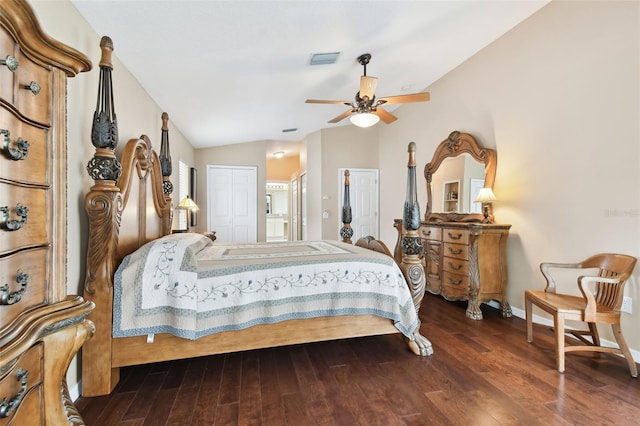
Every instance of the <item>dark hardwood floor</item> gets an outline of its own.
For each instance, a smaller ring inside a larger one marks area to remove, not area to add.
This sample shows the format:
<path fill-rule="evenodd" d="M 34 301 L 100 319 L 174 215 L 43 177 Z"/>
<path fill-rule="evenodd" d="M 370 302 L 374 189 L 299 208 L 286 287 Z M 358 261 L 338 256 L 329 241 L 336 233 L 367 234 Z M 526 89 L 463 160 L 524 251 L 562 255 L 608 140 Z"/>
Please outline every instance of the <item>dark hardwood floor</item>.
<path fill-rule="evenodd" d="M 534 331 L 534 343 L 527 344 L 524 320 L 517 318 L 503 319 L 496 309 L 483 305 L 484 321 L 475 321 L 465 318 L 466 302 L 448 302 L 438 296 L 426 295 L 422 310 L 422 332 L 433 343 L 434 353 L 431 357 L 419 357 L 409 353 L 399 334 L 283 347 L 124 368 L 121 382 L 110 396 L 77 399 L 76 404 L 87 425 L 385 425 L 628 425 L 640 423 L 640 380 L 631 378 L 624 360 L 606 354 L 568 353 L 565 374 L 556 372 L 552 332 L 538 326 Z"/>

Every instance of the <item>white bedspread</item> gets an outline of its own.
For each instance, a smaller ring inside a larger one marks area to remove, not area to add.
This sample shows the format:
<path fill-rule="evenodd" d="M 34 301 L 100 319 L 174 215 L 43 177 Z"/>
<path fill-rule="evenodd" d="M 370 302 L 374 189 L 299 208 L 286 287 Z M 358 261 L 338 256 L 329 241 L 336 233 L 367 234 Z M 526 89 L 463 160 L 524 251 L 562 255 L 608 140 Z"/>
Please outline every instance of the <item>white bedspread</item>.
<path fill-rule="evenodd" d="M 215 243 L 198 234 L 174 234 L 149 243 L 125 258 L 115 274 L 113 337 L 167 333 L 193 340 L 208 334 L 287 320 L 323 316 L 372 314 L 392 320 L 400 332 L 410 337 L 417 326 L 417 316 L 408 287 L 399 268 L 389 256 L 337 241 L 289 242 L 226 245 Z"/>

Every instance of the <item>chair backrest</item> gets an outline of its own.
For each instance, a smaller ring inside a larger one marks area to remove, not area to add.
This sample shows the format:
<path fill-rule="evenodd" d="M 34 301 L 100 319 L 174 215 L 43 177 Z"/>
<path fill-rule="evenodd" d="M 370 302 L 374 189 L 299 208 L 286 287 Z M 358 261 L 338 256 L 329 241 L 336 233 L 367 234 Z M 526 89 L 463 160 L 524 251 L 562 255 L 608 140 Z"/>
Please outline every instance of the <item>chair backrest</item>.
<path fill-rule="evenodd" d="M 622 254 L 605 253 L 595 255 L 581 262 L 580 267 L 585 268 L 598 268 L 599 272 L 598 276 L 605 278 L 619 278 L 620 282 L 616 284 L 606 283 L 598 283 L 596 287 L 596 292 L 595 297 L 597 302 L 618 309 L 622 302 L 623 292 L 625 284 L 632 272 L 636 264 L 637 260 L 635 257 Z"/>

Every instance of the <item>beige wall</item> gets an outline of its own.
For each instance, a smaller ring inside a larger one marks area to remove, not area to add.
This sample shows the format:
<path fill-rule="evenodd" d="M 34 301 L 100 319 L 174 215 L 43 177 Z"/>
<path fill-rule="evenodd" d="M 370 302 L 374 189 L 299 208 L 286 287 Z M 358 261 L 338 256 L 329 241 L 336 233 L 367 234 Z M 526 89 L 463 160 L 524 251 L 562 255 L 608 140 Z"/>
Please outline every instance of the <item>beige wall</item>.
<path fill-rule="evenodd" d="M 640 7 L 638 2 L 568 2 L 556 0 L 428 88 L 433 98 L 429 103 L 406 105 L 393 112 L 400 118 L 391 125 L 377 124 L 378 141 L 370 142 L 378 147 L 377 161 L 367 156 L 367 165 L 355 166 L 362 151 L 350 152 L 355 163 L 345 163 L 345 167 L 380 167 L 380 237 L 392 248 L 396 240 L 393 219 L 402 217 L 406 181 L 407 145 L 411 140 L 417 143 L 419 201 L 424 210 L 426 194 L 422 169 L 436 147 L 453 129 L 473 133 L 483 145 L 498 151 L 495 216 L 498 222 L 513 224 L 508 245 L 509 299 L 516 313 L 522 308 L 524 289 L 543 286 L 538 264 L 545 260 L 574 261 L 600 251 L 624 252 L 640 257 L 640 219 L 639 38 Z M 94 150 L 90 143 L 90 125 L 97 91 L 98 69 L 69 80 L 69 240 L 68 289 L 79 293 L 83 281 L 87 226 L 83 207 L 84 195 L 91 182 L 84 169 Z M 337 228 L 339 222 L 323 225 L 321 217 L 324 191 L 337 191 L 337 171 L 346 146 L 358 137 L 362 129 L 342 128 L 313 132 L 303 140 L 299 167 L 308 173 L 308 209 L 309 239 L 318 239 Z M 121 143 L 144 132 L 159 146 L 162 106 L 157 106 L 117 59 L 118 44 L 126 41 L 114 40 L 114 84 Z M 198 191 L 204 191 L 205 164 L 256 165 L 259 169 L 258 200 L 265 200 L 265 148 L 260 142 L 199 151 L 197 164 L 191 146 L 170 123 L 170 134 L 174 164 L 179 159 L 199 169 Z M 44 29 L 52 36 L 87 54 L 97 64 L 100 57 L 99 36 L 90 28 L 68 0 L 32 2 Z M 634 315 L 623 315 L 623 329 L 632 348 L 640 351 L 640 300 L 638 267 L 625 294 L 634 297 Z M 70 387 L 76 385 L 78 368 L 75 362 L 68 373 Z M 259 234 L 264 235 L 264 220 L 259 220 Z"/>
<path fill-rule="evenodd" d="M 522 310 L 524 289 L 544 287 L 539 267 L 541 261 L 577 261 L 597 252 L 620 252 L 640 257 L 640 179 L 639 78 L 640 2 L 578 2 L 554 1 L 517 27 L 429 87 L 432 102 L 404 106 L 397 111 L 399 121 L 381 128 L 380 157 L 383 208 L 381 218 L 383 239 L 387 244 L 395 242 L 395 233 L 390 225 L 393 219 L 401 217 L 404 191 L 398 191 L 399 179 L 389 179 L 386 171 L 406 162 L 406 147 L 409 141 L 416 141 L 421 206 L 424 210 L 426 197 L 422 169 L 437 145 L 453 130 L 471 132 L 486 147 L 497 149 L 498 158 L 495 194 L 500 201 L 493 205 L 497 222 L 512 224 L 508 245 L 509 301 L 513 307 Z M 640 351 L 640 267 L 636 267 L 625 293 L 634 299 L 634 315 L 623 314 L 622 327 L 632 348 Z"/>
<path fill-rule="evenodd" d="M 339 175 L 339 168 L 378 169 L 378 131 L 376 126 L 364 129 L 349 125 L 330 129 L 321 130 L 322 146 L 322 187 L 321 194 L 314 194 L 314 196 L 321 195 L 321 210 L 326 210 L 330 213 L 327 219 L 322 219 L 321 225 L 322 231 L 321 238 L 331 240 L 340 239 L 339 231 L 342 226 L 340 206 L 342 201 L 339 197 L 339 190 L 344 181 Z"/>
<path fill-rule="evenodd" d="M 54 38 L 80 51 L 89 57 L 93 63 L 93 69 L 68 80 L 68 202 L 67 217 L 68 221 L 67 286 L 69 294 L 81 294 L 84 280 L 88 225 L 84 208 L 84 196 L 93 182 L 86 171 L 86 166 L 95 151 L 90 138 L 92 117 L 96 104 L 99 73 L 98 65 L 101 55 L 99 45 L 102 34 L 97 35 L 68 0 L 41 0 L 30 2 L 44 31 Z M 130 73 L 123 67 L 118 58 L 118 45 L 127 40 L 114 40 L 113 66 L 114 101 L 119 130 L 119 147 L 123 147 L 127 140 L 147 134 L 157 150 L 160 144 L 163 108 L 154 102 Z M 169 121 L 169 133 L 173 161 L 177 168 L 178 158 L 192 166 L 194 160 L 193 147 Z M 74 359 L 66 376 L 72 392 L 79 379 L 79 361 Z M 170 105 L 166 110 L 171 118 Z M 174 176 L 174 185 L 179 184 Z"/>

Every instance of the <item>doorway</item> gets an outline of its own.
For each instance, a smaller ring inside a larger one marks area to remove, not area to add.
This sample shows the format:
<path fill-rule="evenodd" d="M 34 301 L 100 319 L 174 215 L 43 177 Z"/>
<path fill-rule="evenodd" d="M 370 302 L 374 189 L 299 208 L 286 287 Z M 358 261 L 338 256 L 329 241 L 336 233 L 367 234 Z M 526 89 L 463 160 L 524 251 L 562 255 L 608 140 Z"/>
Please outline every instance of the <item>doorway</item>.
<path fill-rule="evenodd" d="M 267 207 L 266 222 L 266 242 L 281 241 L 289 241 L 289 228 L 290 224 L 289 209 L 289 182 L 277 182 L 271 181 L 266 184 Z"/>
<path fill-rule="evenodd" d="M 236 167 L 207 165 L 207 228 L 216 232 L 217 242 L 257 242 L 257 167 Z"/>

